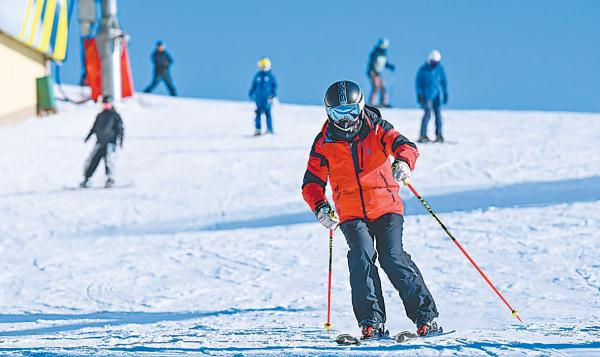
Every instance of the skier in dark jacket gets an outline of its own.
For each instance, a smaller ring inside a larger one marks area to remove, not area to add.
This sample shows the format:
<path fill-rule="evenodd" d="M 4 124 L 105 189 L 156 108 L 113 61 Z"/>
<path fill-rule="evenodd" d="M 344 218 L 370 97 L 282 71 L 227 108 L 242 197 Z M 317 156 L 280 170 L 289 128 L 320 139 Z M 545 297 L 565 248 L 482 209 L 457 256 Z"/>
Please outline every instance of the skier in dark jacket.
<path fill-rule="evenodd" d="M 319 222 L 328 229 L 335 229 L 339 224 L 349 246 L 348 259 L 353 310 L 362 332 L 362 339 L 385 335 L 386 312 L 379 274 L 375 262 L 378 256 L 380 264 L 402 299 L 407 316 L 416 324 L 418 335 L 425 335 L 439 329 L 434 319 L 439 315 L 434 300 L 425 283 L 422 275 L 409 254 L 404 251 L 402 243 L 404 206 L 399 195 L 399 183 L 409 179 L 418 156 L 418 151 L 415 145 L 394 129 L 392 125 L 381 118 L 381 113 L 375 108 L 364 105 L 364 96 L 358 85 L 349 81 L 339 81 L 329 87 L 325 96 L 327 120 L 312 146 L 302 188 L 303 197 L 315 214 Z M 331 185 L 335 211 L 326 198 L 325 190 L 328 180 Z M 390 165 L 390 155 L 395 160 Z"/>
<path fill-rule="evenodd" d="M 441 64 L 441 53 L 437 50 L 433 50 L 428 56 L 427 62 L 421 66 L 416 77 L 416 86 L 417 100 L 419 104 L 424 110 L 418 142 L 424 143 L 432 141 L 427 136 L 427 127 L 433 111 L 435 116 L 436 136 L 435 142 L 443 143 L 444 139 L 442 131 L 442 127 L 441 104 L 447 104 L 448 100 L 447 82 L 444 70 Z"/>
<path fill-rule="evenodd" d="M 277 81 L 271 71 L 271 62 L 268 58 L 264 57 L 257 62 L 259 70 L 254 76 L 249 93 L 249 97 L 256 103 L 255 132 L 255 136 L 261 135 L 261 117 L 263 113 L 266 116 L 267 134 L 273 134 L 271 111 L 272 104 L 277 95 Z"/>
<path fill-rule="evenodd" d="M 176 90 L 173 84 L 170 72 L 170 67 L 173 63 L 173 59 L 167 51 L 163 42 L 159 41 L 154 52 L 152 54 L 152 59 L 154 66 L 154 70 L 152 82 L 144 89 L 145 94 L 153 91 L 160 81 L 164 81 L 171 96 L 177 96 Z"/>
<path fill-rule="evenodd" d="M 114 176 L 114 164 L 116 153 L 116 148 L 117 142 L 122 149 L 124 132 L 123 122 L 120 116 L 116 111 L 110 101 L 110 98 L 106 97 L 103 100 L 103 111 L 97 115 L 96 119 L 93 126 L 84 141 L 87 142 L 95 133 L 97 141 L 85 164 L 84 173 L 84 179 L 79 186 L 86 188 L 90 185 L 89 180 L 98 166 L 99 162 L 103 159 L 105 164 L 105 171 L 107 178 L 105 187 L 111 187 L 114 183 L 113 174 Z"/>
<path fill-rule="evenodd" d="M 382 75 L 383 70 L 386 68 L 392 71 L 395 71 L 395 66 L 388 62 L 387 50 L 389 46 L 389 40 L 385 38 L 379 40 L 375 47 L 369 55 L 367 74 L 371 82 L 372 90 L 369 100 L 369 105 L 374 105 L 375 99 L 378 93 L 380 94 L 380 105 L 384 107 L 389 106 L 388 99 L 385 86 Z"/>

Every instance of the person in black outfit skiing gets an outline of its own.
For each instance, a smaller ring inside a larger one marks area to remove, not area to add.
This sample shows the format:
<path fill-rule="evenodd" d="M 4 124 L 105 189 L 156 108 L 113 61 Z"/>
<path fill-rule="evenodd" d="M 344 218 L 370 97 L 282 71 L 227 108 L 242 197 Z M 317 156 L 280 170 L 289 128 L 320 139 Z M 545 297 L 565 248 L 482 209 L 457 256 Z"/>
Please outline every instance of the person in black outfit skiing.
<path fill-rule="evenodd" d="M 120 116 L 114 108 L 109 97 L 103 98 L 103 111 L 97 116 L 93 126 L 84 141 L 87 142 L 94 133 L 96 135 L 97 141 L 92 151 L 85 164 L 84 173 L 84 179 L 80 185 L 83 189 L 90 186 L 89 180 L 102 159 L 104 160 L 107 179 L 105 185 L 108 188 L 114 184 L 114 164 L 116 153 L 116 148 L 117 142 L 122 149 L 124 132 L 123 122 Z"/>
<path fill-rule="evenodd" d="M 145 93 L 149 93 L 153 91 L 160 81 L 164 81 L 171 96 L 177 96 L 176 90 L 173 84 L 170 73 L 170 67 L 173 63 L 173 59 L 167 51 L 163 42 L 158 40 L 155 50 L 152 55 L 152 59 L 154 66 L 154 72 L 152 81 L 144 90 Z"/>

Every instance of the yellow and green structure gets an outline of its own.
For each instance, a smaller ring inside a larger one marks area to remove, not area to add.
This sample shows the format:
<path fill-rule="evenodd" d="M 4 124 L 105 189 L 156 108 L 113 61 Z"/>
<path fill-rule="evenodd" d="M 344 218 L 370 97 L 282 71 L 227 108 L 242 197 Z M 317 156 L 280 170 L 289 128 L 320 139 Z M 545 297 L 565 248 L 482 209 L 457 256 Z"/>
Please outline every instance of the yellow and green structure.
<path fill-rule="evenodd" d="M 49 76 L 48 61 L 63 61 L 66 55 L 68 32 L 68 17 L 67 0 L 0 0 L 0 123 L 13 122 L 38 114 L 54 110 L 54 100 L 52 88 L 52 82 Z"/>

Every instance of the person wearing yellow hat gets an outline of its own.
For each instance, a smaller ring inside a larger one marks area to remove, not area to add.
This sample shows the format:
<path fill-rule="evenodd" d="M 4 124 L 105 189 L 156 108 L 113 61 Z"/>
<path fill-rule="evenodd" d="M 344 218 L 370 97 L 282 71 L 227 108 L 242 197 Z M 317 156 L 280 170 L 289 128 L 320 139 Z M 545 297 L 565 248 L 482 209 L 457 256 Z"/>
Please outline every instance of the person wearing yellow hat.
<path fill-rule="evenodd" d="M 273 130 L 271 113 L 271 109 L 274 98 L 276 98 L 277 82 L 271 71 L 271 63 L 270 59 L 266 57 L 263 57 L 258 60 L 257 65 L 259 70 L 255 75 L 253 79 L 249 93 L 249 98 L 256 103 L 255 132 L 255 136 L 261 135 L 261 118 L 264 113 L 266 118 L 267 134 L 273 134 Z"/>

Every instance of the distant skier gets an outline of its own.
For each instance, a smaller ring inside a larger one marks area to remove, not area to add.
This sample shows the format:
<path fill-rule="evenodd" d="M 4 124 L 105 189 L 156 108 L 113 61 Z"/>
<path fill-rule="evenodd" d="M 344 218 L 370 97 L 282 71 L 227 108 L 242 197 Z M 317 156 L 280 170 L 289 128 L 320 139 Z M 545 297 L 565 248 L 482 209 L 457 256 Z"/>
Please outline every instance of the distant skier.
<path fill-rule="evenodd" d="M 379 336 L 385 333 L 386 314 L 380 279 L 375 262 L 378 255 L 380 264 L 402 299 L 407 315 L 416 325 L 418 335 L 425 335 L 439 329 L 435 320 L 438 313 L 433 297 L 426 286 L 422 274 L 402 245 L 404 206 L 399 194 L 399 182 L 409 179 L 418 155 L 416 146 L 393 128 L 391 124 L 383 120 L 378 109 L 364 105 L 364 96 L 358 85 L 349 81 L 339 81 L 331 85 L 326 91 L 325 100 L 327 119 L 312 146 L 302 188 L 303 197 L 316 215 L 319 222 L 328 229 L 335 229 L 339 224 L 349 246 L 348 259 L 353 309 L 364 339 Z M 332 188 L 332 195 L 339 217 L 326 199 L 325 190 L 328 180 Z M 390 163 L 390 155 L 395 160 Z"/>
<path fill-rule="evenodd" d="M 380 94 L 380 105 L 387 108 L 389 105 L 385 86 L 382 75 L 383 70 L 386 68 L 392 71 L 395 71 L 395 66 L 388 62 L 387 50 L 389 46 L 389 40 L 385 38 L 381 38 L 377 43 L 375 47 L 371 52 L 369 58 L 367 73 L 371 83 L 372 89 L 369 101 L 369 105 L 374 105 L 375 99 L 378 93 Z"/>
<path fill-rule="evenodd" d="M 170 73 L 170 67 L 173 63 L 173 59 L 167 51 L 165 45 L 162 41 L 158 41 L 155 50 L 152 54 L 152 61 L 154 65 L 154 70 L 152 82 L 144 89 L 145 94 L 153 91 L 160 82 L 164 82 L 171 96 L 177 96 L 176 90 L 173 83 Z"/>
<path fill-rule="evenodd" d="M 434 50 L 429 53 L 427 62 L 420 67 L 416 77 L 416 86 L 417 100 L 419 104 L 424 110 L 418 142 L 425 143 L 432 141 L 427 136 L 427 127 L 433 111 L 435 116 L 436 136 L 435 142 L 443 143 L 444 139 L 442 131 L 442 127 L 441 104 L 447 104 L 448 100 L 447 82 L 444 70 L 441 64 L 441 54 L 438 50 Z"/>
<path fill-rule="evenodd" d="M 123 122 L 120 116 L 113 107 L 109 97 L 103 98 L 103 111 L 98 114 L 92 128 L 83 142 L 87 142 L 95 133 L 97 141 L 85 164 L 84 173 L 84 179 L 80 185 L 84 189 L 90 186 L 89 180 L 98 166 L 100 160 L 104 160 L 105 168 L 107 179 L 104 186 L 108 188 L 113 186 L 114 164 L 117 147 L 116 149 L 117 142 L 122 149 L 124 132 Z"/>
<path fill-rule="evenodd" d="M 263 57 L 256 63 L 259 70 L 254 76 L 249 93 L 249 97 L 256 103 L 255 132 L 255 136 L 261 135 L 261 117 L 263 113 L 266 116 L 267 134 L 273 134 L 271 111 L 272 104 L 277 95 L 277 82 L 271 71 L 271 62 L 268 57 Z"/>

